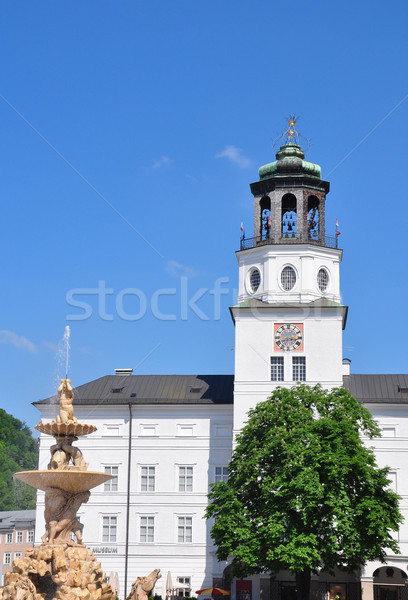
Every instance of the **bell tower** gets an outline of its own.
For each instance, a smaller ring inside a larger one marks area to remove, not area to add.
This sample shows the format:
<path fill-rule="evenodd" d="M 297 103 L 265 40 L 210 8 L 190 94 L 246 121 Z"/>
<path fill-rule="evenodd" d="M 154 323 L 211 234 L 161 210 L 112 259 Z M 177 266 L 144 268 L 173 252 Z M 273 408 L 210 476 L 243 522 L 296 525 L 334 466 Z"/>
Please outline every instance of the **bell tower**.
<path fill-rule="evenodd" d="M 237 304 L 230 309 L 235 325 L 236 335 L 234 418 L 234 432 L 239 431 L 246 419 L 247 411 L 261 401 L 267 398 L 277 385 L 290 387 L 300 381 L 312 385 L 319 383 L 328 388 L 342 385 L 342 330 L 346 325 L 347 307 L 341 303 L 339 273 L 342 251 L 338 247 L 338 236 L 326 236 L 325 219 L 325 205 L 330 183 L 321 178 L 321 166 L 305 160 L 305 155 L 299 144 L 299 135 L 296 129 L 296 118 L 292 115 L 288 120 L 288 127 L 282 136 L 284 143 L 276 154 L 276 160 L 259 168 L 259 180 L 250 185 L 254 200 L 254 232 L 252 238 L 242 238 L 237 253 L 239 268 L 239 287 Z"/>

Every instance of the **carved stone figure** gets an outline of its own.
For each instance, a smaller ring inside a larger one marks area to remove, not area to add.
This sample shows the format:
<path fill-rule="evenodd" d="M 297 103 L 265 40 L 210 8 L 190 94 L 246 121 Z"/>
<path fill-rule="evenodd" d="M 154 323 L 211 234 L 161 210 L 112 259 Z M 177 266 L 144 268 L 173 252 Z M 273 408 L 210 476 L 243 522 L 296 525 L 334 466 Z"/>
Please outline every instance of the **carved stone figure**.
<path fill-rule="evenodd" d="M 61 384 L 58 389 L 59 400 L 60 406 L 59 415 L 57 415 L 56 420 L 57 423 L 76 423 L 77 421 L 76 417 L 74 417 L 73 402 L 74 397 L 72 388 L 71 383 L 69 379 L 61 379 Z"/>
<path fill-rule="evenodd" d="M 15 559 L 13 563 L 14 572 L 5 574 L 5 586 L 0 592 L 0 599 L 5 600 L 42 600 L 46 598 L 54 600 L 114 600 L 116 595 L 111 586 L 104 583 L 105 575 L 101 568 L 101 564 L 85 546 L 70 546 L 66 544 L 56 545 L 47 544 L 42 546 L 30 548 L 23 559 Z"/>
<path fill-rule="evenodd" d="M 4 588 L 0 590 L 0 600 L 85 600 L 114 600 L 117 594 L 111 585 L 104 582 L 106 578 L 100 563 L 82 541 L 83 526 L 77 517 L 77 512 L 81 505 L 87 502 L 90 496 L 89 490 L 112 478 L 111 474 L 87 471 L 87 465 L 80 449 L 72 445 L 81 435 L 87 435 L 96 431 L 95 425 L 80 424 L 74 416 L 73 405 L 73 391 L 69 379 L 62 379 L 58 389 L 59 401 L 59 413 L 54 421 L 45 423 L 41 421 L 36 427 L 42 434 L 55 436 L 55 443 L 51 448 L 51 459 L 47 470 L 25 471 L 14 474 L 16 478 L 38 489 L 45 490 L 45 507 L 44 514 L 46 527 L 41 546 L 34 546 L 26 551 L 24 558 L 15 558 L 13 562 L 13 572 L 9 572 L 4 575 Z M 72 533 L 76 538 L 76 542 L 71 539 Z"/>
<path fill-rule="evenodd" d="M 11 599 L 16 600 L 37 600 L 36 588 L 30 579 L 26 576 L 22 576 L 11 582 L 3 588 L 3 600 L 7 600 Z"/>
<path fill-rule="evenodd" d="M 71 531 L 76 536 L 78 544 L 82 544 L 82 535 L 83 525 L 77 519 L 76 514 L 80 506 L 88 501 L 90 495 L 89 491 L 74 493 L 68 492 L 58 488 L 51 487 L 46 489 L 45 494 L 45 509 L 44 514 L 46 525 L 46 530 L 41 539 L 43 543 L 63 543 L 72 544 L 71 537 Z"/>
<path fill-rule="evenodd" d="M 55 435 L 56 443 L 50 447 L 51 456 L 51 460 L 49 465 L 49 469 L 69 469 L 73 467 L 69 464 L 71 459 L 74 467 L 80 470 L 86 470 L 89 464 L 84 460 L 83 455 L 80 449 L 72 445 L 72 442 L 78 439 L 76 436 L 62 436 Z"/>
<path fill-rule="evenodd" d="M 136 581 L 133 583 L 129 597 L 129 600 L 148 600 L 148 597 L 154 588 L 157 581 L 161 576 L 160 569 L 154 569 L 148 576 L 142 577 L 138 577 Z"/>
<path fill-rule="evenodd" d="M 69 463 L 69 457 L 62 448 L 62 442 L 57 441 L 57 443 L 51 446 L 50 449 L 51 454 L 51 458 L 50 462 L 48 466 L 49 469 L 64 469 Z"/>

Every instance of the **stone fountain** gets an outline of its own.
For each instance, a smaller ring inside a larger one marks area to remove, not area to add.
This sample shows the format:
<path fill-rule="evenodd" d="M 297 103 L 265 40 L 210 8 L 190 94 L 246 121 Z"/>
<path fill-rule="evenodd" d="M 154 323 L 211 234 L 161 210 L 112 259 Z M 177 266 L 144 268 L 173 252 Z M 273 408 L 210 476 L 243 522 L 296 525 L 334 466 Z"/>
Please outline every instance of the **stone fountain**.
<path fill-rule="evenodd" d="M 42 433 L 54 436 L 56 443 L 51 446 L 51 458 L 47 470 L 18 472 L 13 476 L 35 488 L 45 491 L 45 532 L 41 538 L 42 544 L 28 550 L 23 558 L 13 560 L 13 572 L 5 574 L 5 583 L 2 593 L 2 600 L 114 600 L 115 593 L 111 586 L 105 583 L 105 576 L 100 563 L 83 543 L 82 538 L 83 526 L 77 518 L 77 512 L 81 505 L 89 500 L 91 489 L 112 478 L 112 475 L 87 470 L 88 466 L 80 449 L 72 444 L 81 436 L 90 434 L 97 430 L 95 426 L 79 423 L 74 415 L 73 402 L 74 396 L 69 379 L 62 379 L 58 389 L 59 401 L 59 413 L 54 421 L 47 423 L 40 422 L 35 428 Z"/>

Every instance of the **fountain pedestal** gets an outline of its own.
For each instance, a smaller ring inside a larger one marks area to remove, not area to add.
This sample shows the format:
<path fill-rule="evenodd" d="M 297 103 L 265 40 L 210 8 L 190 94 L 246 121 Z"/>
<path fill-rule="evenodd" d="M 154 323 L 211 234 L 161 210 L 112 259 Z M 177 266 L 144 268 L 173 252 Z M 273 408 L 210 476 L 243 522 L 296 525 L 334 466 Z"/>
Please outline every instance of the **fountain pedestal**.
<path fill-rule="evenodd" d="M 112 478 L 109 474 L 89 471 L 80 449 L 72 445 L 80 436 L 92 433 L 96 430 L 95 426 L 78 423 L 73 411 L 73 392 L 69 379 L 63 379 L 59 388 L 60 409 L 56 419 L 51 423 L 39 423 L 35 428 L 48 435 L 53 435 L 56 442 L 51 448 L 51 459 L 47 470 L 29 471 L 17 473 L 13 476 L 31 486 L 45 491 L 45 509 L 44 513 L 46 528 L 41 545 L 28 550 L 23 558 L 13 560 L 13 572 L 5 574 L 5 585 L 2 591 L 2 600 L 114 600 L 116 595 L 111 586 L 105 583 L 105 576 L 100 563 L 83 543 L 82 538 L 83 526 L 77 518 L 77 511 L 82 504 L 88 501 L 91 489 Z"/>

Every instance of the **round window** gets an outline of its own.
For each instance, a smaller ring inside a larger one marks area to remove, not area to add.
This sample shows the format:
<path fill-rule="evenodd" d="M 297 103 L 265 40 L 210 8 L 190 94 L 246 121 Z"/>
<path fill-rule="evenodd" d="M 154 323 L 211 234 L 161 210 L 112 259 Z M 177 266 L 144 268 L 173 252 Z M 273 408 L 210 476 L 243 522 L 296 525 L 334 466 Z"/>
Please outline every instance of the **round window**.
<path fill-rule="evenodd" d="M 328 286 L 329 280 L 328 272 L 323 268 L 322 268 L 318 271 L 317 278 L 317 283 L 320 291 L 323 293 L 327 290 Z"/>
<path fill-rule="evenodd" d="M 281 282 L 282 286 L 285 291 L 289 291 L 292 290 L 295 285 L 296 281 L 296 274 L 295 270 L 291 267 L 287 266 L 282 270 L 281 275 Z"/>
<path fill-rule="evenodd" d="M 253 268 L 250 273 L 249 279 L 250 287 L 251 292 L 254 293 L 258 290 L 260 284 L 261 276 L 259 269 L 255 268 Z"/>

